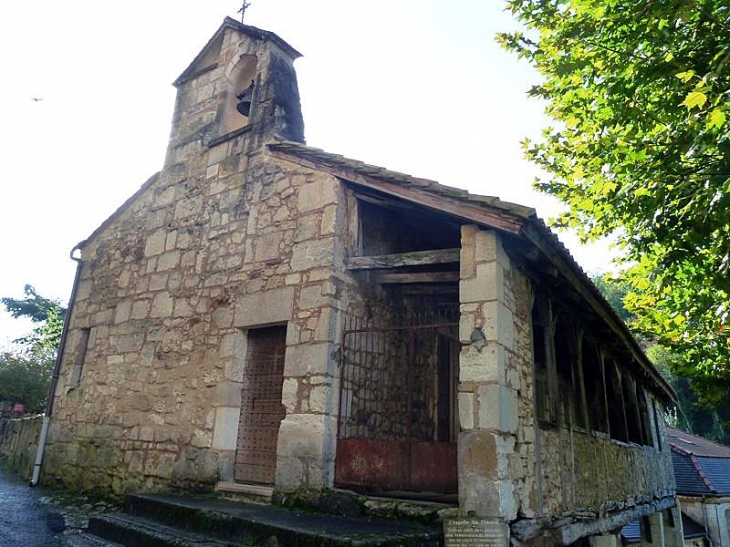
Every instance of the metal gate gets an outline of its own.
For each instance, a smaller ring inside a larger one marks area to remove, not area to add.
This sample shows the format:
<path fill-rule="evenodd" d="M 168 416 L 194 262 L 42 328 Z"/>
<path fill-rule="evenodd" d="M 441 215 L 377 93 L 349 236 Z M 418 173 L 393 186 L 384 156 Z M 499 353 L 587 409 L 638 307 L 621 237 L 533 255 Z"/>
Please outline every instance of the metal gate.
<path fill-rule="evenodd" d="M 281 402 L 286 342 L 286 326 L 250 330 L 248 334 L 247 362 L 243 379 L 242 400 L 234 474 L 236 482 L 274 484 L 275 477 L 278 435 L 280 424 L 285 416 L 285 410 Z"/>
<path fill-rule="evenodd" d="M 337 485 L 373 491 L 413 491 L 447 493 L 457 493 L 456 437 L 458 433 L 457 396 L 459 340 L 458 325 L 453 319 L 445 322 L 409 321 L 410 325 L 382 328 L 360 326 L 357 320 L 351 320 L 343 336 L 341 381 L 335 480 Z"/>

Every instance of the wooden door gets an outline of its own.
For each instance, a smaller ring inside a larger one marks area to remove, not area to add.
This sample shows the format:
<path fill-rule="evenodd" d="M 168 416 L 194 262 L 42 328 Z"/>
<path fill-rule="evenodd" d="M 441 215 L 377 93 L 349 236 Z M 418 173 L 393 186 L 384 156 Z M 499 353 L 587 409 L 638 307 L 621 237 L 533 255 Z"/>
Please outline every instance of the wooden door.
<path fill-rule="evenodd" d="M 268 327 L 248 331 L 248 347 L 245 371 L 243 380 L 241 413 L 240 417 L 234 476 L 237 482 L 273 485 L 275 478 L 277 442 L 280 424 L 285 416 L 285 410 L 281 402 L 286 342 L 286 326 Z"/>

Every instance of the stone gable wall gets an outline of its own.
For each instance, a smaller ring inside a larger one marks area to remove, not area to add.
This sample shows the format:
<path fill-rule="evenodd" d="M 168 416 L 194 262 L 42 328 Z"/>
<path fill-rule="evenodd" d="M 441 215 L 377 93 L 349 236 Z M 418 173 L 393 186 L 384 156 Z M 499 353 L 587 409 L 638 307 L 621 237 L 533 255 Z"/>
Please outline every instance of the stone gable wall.
<path fill-rule="evenodd" d="M 60 381 L 45 473 L 84 487 L 123 489 L 152 488 L 162 483 L 209 484 L 230 473 L 230 443 L 238 418 L 244 359 L 240 340 L 247 327 L 288 322 L 285 403 L 291 418 L 304 414 L 322 423 L 326 405 L 324 392 L 333 377 L 328 355 L 334 334 L 333 302 L 338 286 L 333 276 L 338 182 L 325 175 L 291 169 L 264 157 L 247 158 L 244 169 L 225 171 L 219 165 L 238 153 L 236 141 L 220 145 L 229 150 L 216 164 L 215 177 L 180 177 L 181 168 L 166 171 L 123 215 L 83 249 L 84 264 Z M 72 386 L 73 363 L 81 361 L 80 329 L 91 329 L 79 387 Z M 212 149 L 209 158 L 220 154 Z"/>

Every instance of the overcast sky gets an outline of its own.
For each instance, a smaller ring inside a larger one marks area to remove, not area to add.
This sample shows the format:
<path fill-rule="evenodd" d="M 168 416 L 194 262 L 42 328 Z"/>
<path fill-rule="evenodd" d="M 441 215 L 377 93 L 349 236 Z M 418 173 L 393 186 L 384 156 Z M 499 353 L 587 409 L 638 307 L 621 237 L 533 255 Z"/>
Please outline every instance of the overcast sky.
<path fill-rule="evenodd" d="M 175 91 L 171 85 L 228 15 L 236 18 L 240 0 L 24 0 L 0 2 L 0 66 L 3 72 L 0 88 L 0 178 L 0 296 L 21 297 L 24 284 L 33 284 L 42 295 L 68 300 L 75 267 L 67 255 L 148 178 L 162 167 L 171 121 Z M 305 56 L 296 62 L 308 145 L 400 171 L 536 208 L 542 217 L 554 216 L 559 204 L 530 189 L 537 170 L 524 159 L 519 142 L 526 136 L 536 137 L 547 123 L 540 104 L 525 93 L 538 78 L 528 65 L 500 49 L 494 39 L 495 32 L 516 27 L 500 0 L 252 0 L 245 23 L 276 32 Z M 607 247 L 581 248 L 569 233 L 560 236 L 585 270 L 609 269 Z M 29 327 L 0 311 L 0 348 L 27 331 Z"/>

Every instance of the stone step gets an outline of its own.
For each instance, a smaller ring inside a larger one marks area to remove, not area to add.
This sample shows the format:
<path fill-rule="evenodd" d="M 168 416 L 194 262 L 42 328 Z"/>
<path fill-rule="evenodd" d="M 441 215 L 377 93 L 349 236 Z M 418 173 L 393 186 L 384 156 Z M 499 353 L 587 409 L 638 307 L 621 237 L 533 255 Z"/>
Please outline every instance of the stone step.
<path fill-rule="evenodd" d="M 142 517 L 123 514 L 98 515 L 89 519 L 88 532 L 101 539 L 113 541 L 117 545 L 133 547 L 240 547 L 245 544 L 238 542 L 225 542 L 216 540 L 197 534 L 163 525 Z M 100 545 L 109 545 L 107 542 Z"/>
<path fill-rule="evenodd" d="M 293 510 L 274 506 L 239 503 L 217 498 L 154 494 L 128 495 L 125 500 L 125 512 L 129 515 L 141 517 L 172 527 L 182 529 L 221 541 L 238 542 L 285 547 L 311 546 L 326 547 L 437 547 L 442 544 L 442 528 L 380 520 L 347 517 Z"/>
<path fill-rule="evenodd" d="M 122 544 L 109 540 L 81 531 L 75 531 L 74 533 L 68 534 L 64 534 L 61 539 L 60 545 L 63 547 L 124 547 Z"/>
<path fill-rule="evenodd" d="M 263 504 L 271 504 L 273 493 L 273 488 L 265 486 L 227 482 L 219 482 L 216 487 L 216 490 L 220 496 L 233 501 Z"/>

